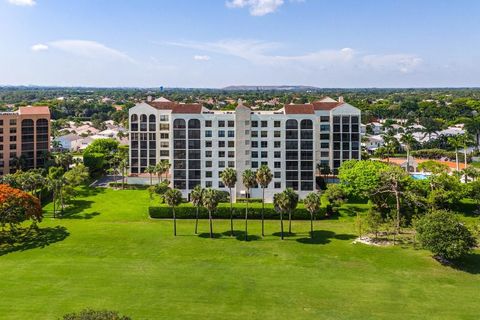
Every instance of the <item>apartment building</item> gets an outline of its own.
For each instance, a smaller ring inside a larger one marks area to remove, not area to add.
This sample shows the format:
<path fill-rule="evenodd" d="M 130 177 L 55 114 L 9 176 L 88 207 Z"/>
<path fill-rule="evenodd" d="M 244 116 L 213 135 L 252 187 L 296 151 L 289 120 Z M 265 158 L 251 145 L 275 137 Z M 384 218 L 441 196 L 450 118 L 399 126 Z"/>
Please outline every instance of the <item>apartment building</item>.
<path fill-rule="evenodd" d="M 297 191 L 302 197 L 316 188 L 316 165 L 320 163 L 328 166 L 335 172 L 344 160 L 360 159 L 360 110 L 344 102 L 327 98 L 308 104 L 291 104 L 275 111 L 254 111 L 240 103 L 234 111 L 212 111 L 199 104 L 182 104 L 162 99 L 140 103 L 129 110 L 130 122 L 130 171 L 132 175 L 142 175 L 147 165 L 153 165 L 164 159 L 168 160 L 172 165 L 169 178 L 173 187 L 180 189 L 185 197 L 197 185 L 225 190 L 220 177 L 221 172 L 228 167 L 235 168 L 238 173 L 238 182 L 235 189 L 235 197 L 246 197 L 245 190 L 241 182 L 241 173 L 248 168 L 255 170 L 265 163 L 272 171 L 274 178 L 265 193 L 267 200 L 271 201 L 274 194 L 290 187 Z M 261 189 L 256 188 L 251 191 L 251 197 L 261 197 Z"/>
<path fill-rule="evenodd" d="M 43 167 L 45 163 L 45 155 L 50 149 L 50 112 L 48 107 L 20 107 L 18 111 L 14 112 L 0 112 L 0 174 L 14 173 L 20 167 L 27 169 Z"/>

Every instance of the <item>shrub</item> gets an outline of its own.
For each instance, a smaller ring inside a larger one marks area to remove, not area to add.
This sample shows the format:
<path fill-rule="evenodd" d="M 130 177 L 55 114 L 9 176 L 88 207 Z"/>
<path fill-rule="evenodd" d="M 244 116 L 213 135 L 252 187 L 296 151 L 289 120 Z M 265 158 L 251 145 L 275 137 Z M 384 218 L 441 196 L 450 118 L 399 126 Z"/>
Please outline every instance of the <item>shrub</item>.
<path fill-rule="evenodd" d="M 416 221 L 415 226 L 419 240 L 423 247 L 429 250 L 435 255 L 444 259 L 453 260 L 459 259 L 469 253 L 476 246 L 476 240 L 468 228 L 458 220 L 458 218 L 451 212 L 443 210 L 435 211 L 428 214 Z"/>
<path fill-rule="evenodd" d="M 114 311 L 109 311 L 105 310 L 99 311 L 87 309 L 77 313 L 73 313 L 67 314 L 63 316 L 63 320 L 133 320 L 129 317 L 125 316 L 120 316 L 118 312 Z"/>
<path fill-rule="evenodd" d="M 191 219 L 195 218 L 196 210 L 191 204 L 184 204 L 176 207 L 175 211 L 177 219 Z M 149 214 L 151 218 L 165 219 L 166 218 L 172 218 L 172 211 L 170 207 L 164 206 L 149 207 Z M 230 211 L 229 204 L 221 203 L 217 209 L 213 214 L 213 217 L 219 219 L 230 219 Z M 310 213 L 305 208 L 301 207 L 294 210 L 292 214 L 292 219 L 299 220 L 310 220 Z M 233 205 L 233 215 L 234 219 L 244 219 L 246 204 L 239 204 L 237 203 Z M 255 205 L 251 204 L 249 207 L 249 219 L 261 219 L 261 205 Z M 266 206 L 264 215 L 265 219 L 269 219 L 274 220 L 279 219 L 279 215 L 271 205 Z M 206 209 L 201 207 L 199 211 L 199 218 L 204 219 L 208 219 L 208 213 Z M 319 214 L 317 214 L 317 218 L 322 218 L 325 214 L 325 208 L 322 207 Z"/>
<path fill-rule="evenodd" d="M 144 190 L 148 189 L 149 186 L 148 185 L 138 184 L 129 184 L 125 183 L 124 185 L 124 189 L 129 190 Z M 108 186 L 114 188 L 120 188 L 122 187 L 122 183 L 120 182 L 112 182 L 108 183 Z"/>
<path fill-rule="evenodd" d="M 251 203 L 262 203 L 262 199 L 260 198 L 250 198 L 248 202 Z M 247 199 L 245 198 L 237 198 L 236 202 L 239 203 L 246 203 L 247 201 Z"/>

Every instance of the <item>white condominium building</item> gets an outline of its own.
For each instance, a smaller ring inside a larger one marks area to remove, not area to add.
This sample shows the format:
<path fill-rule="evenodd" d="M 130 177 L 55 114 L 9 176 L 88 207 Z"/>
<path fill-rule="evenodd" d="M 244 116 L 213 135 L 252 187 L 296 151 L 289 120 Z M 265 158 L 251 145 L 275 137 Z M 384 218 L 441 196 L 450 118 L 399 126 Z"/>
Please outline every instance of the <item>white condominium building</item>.
<path fill-rule="evenodd" d="M 228 167 L 236 169 L 238 176 L 238 182 L 234 191 L 235 198 L 247 196 L 240 179 L 243 171 L 250 168 L 254 171 L 262 165 L 268 165 L 273 174 L 273 180 L 265 192 L 267 201 L 272 201 L 273 195 L 287 188 L 294 188 L 302 197 L 316 189 L 316 168 L 318 163 L 327 166 L 335 173 L 343 161 L 351 159 L 360 159 L 360 110 L 344 102 L 327 98 L 308 104 L 290 104 L 276 111 L 254 111 L 240 103 L 234 111 L 212 111 L 199 104 L 185 104 L 172 102 L 163 98 L 140 103 L 129 110 L 130 158 L 130 175 L 142 175 L 148 165 L 153 165 L 165 159 L 172 164 L 169 175 L 173 187 L 181 190 L 185 198 L 196 185 L 226 190 L 220 178 L 221 172 Z M 261 197 L 261 188 L 253 188 L 250 197 Z"/>

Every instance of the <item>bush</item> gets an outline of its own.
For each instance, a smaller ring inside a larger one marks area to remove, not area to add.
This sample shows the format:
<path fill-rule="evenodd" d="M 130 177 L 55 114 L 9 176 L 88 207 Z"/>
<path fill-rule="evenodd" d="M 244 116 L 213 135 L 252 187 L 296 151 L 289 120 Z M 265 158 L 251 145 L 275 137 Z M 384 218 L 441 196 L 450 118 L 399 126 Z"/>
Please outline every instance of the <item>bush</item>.
<path fill-rule="evenodd" d="M 429 250 L 436 256 L 449 260 L 456 260 L 468 254 L 476 245 L 476 240 L 468 228 L 458 220 L 458 218 L 451 212 L 443 210 L 439 210 L 428 214 L 418 220 L 415 224 L 415 228 L 417 232 L 419 240 L 423 247 Z"/>
<path fill-rule="evenodd" d="M 262 203 L 262 199 L 260 198 L 252 198 L 248 199 L 249 201 L 249 203 Z M 247 201 L 247 199 L 245 198 L 237 198 L 236 202 L 239 203 L 246 203 Z"/>
<path fill-rule="evenodd" d="M 100 153 L 87 153 L 89 154 L 84 154 L 83 161 L 84 165 L 88 168 L 92 176 L 94 176 L 98 175 L 102 173 L 102 171 L 106 165 L 106 162 L 104 154 Z"/>
<path fill-rule="evenodd" d="M 447 158 L 450 160 L 455 161 L 456 155 L 455 157 L 455 152 L 443 150 L 444 149 L 433 148 L 435 149 L 427 149 L 415 150 L 411 152 L 411 156 L 420 158 L 431 159 L 435 159 L 437 160 L 443 158 Z M 461 153 L 459 153 L 459 161 L 463 162 L 464 160 L 464 155 Z M 467 156 L 467 160 L 471 160 L 471 156 Z"/>
<path fill-rule="evenodd" d="M 197 209 L 190 204 L 184 204 L 175 208 L 175 211 L 177 219 L 194 219 Z M 163 219 L 172 218 L 172 209 L 167 206 L 157 206 L 153 207 L 149 207 L 149 214 L 151 218 Z M 213 217 L 217 219 L 230 219 L 230 207 L 228 203 L 221 203 L 217 209 L 213 214 Z M 294 210 L 292 214 L 292 219 L 297 220 L 310 220 L 310 213 L 305 208 L 301 207 Z M 250 204 L 248 213 L 249 219 L 261 219 L 261 205 L 257 204 L 256 205 Z M 233 204 L 233 217 L 236 219 L 244 219 L 246 204 L 237 204 Z M 265 207 L 264 215 L 265 219 L 275 220 L 279 219 L 279 215 L 270 204 Z M 204 219 L 208 219 L 208 211 L 204 208 L 201 207 L 199 211 L 199 218 Z M 317 218 L 323 218 L 325 215 L 325 208 L 322 207 L 317 215 Z"/>
<path fill-rule="evenodd" d="M 87 309 L 77 313 L 73 313 L 64 315 L 62 320 L 133 320 L 129 317 L 125 316 L 121 316 L 115 311 L 109 311 L 105 310 L 101 311 Z"/>
<path fill-rule="evenodd" d="M 129 190 L 144 190 L 148 189 L 149 186 L 148 185 L 138 184 L 129 184 L 125 183 L 124 185 L 124 189 Z M 114 188 L 122 188 L 122 183 L 120 182 L 111 182 L 107 184 L 109 185 L 107 186 Z"/>

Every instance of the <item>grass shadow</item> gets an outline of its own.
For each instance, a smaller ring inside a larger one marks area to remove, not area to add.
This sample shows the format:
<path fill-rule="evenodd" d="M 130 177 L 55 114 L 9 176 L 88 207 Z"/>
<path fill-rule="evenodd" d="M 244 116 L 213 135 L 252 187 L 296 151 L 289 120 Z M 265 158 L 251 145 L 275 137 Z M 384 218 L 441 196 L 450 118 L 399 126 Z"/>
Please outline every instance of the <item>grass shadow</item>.
<path fill-rule="evenodd" d="M 297 236 L 296 235 L 296 233 L 292 232 L 293 233 L 288 233 L 288 231 L 284 231 L 283 236 L 284 234 L 284 238 L 293 237 Z M 274 232 L 276 233 L 272 233 L 272 235 L 277 237 L 281 237 L 281 232 Z"/>
<path fill-rule="evenodd" d="M 331 239 L 334 238 L 336 234 L 335 233 L 331 231 L 321 230 L 316 230 L 318 231 L 313 231 L 312 237 L 296 239 L 297 242 L 305 244 L 327 244 L 331 242 L 330 238 Z"/>
<path fill-rule="evenodd" d="M 43 248 L 51 244 L 62 241 L 70 235 L 70 234 L 66 228 L 62 226 L 57 226 L 55 227 L 22 229 L 14 236 L 9 233 L 4 233 L 0 234 L 0 256 L 17 251 L 23 251 L 38 248 Z"/>
<path fill-rule="evenodd" d="M 480 254 L 472 253 L 455 263 L 451 265 L 452 268 L 472 274 L 480 274 Z"/>
<path fill-rule="evenodd" d="M 72 200 L 70 206 L 62 213 L 64 214 L 58 214 L 58 218 L 65 219 L 91 219 L 96 216 L 100 215 L 100 213 L 98 212 L 84 213 L 85 210 L 91 208 L 92 204 L 94 203 L 93 201 L 85 200 Z"/>
<path fill-rule="evenodd" d="M 197 235 L 198 237 L 203 238 L 210 238 L 210 233 L 208 232 L 204 233 L 201 233 Z M 213 239 L 218 239 L 223 237 L 224 236 L 220 233 L 213 233 Z"/>
<path fill-rule="evenodd" d="M 340 240 L 352 240 L 356 238 L 357 238 L 357 236 L 350 234 L 336 234 L 334 237 L 335 239 Z"/>

